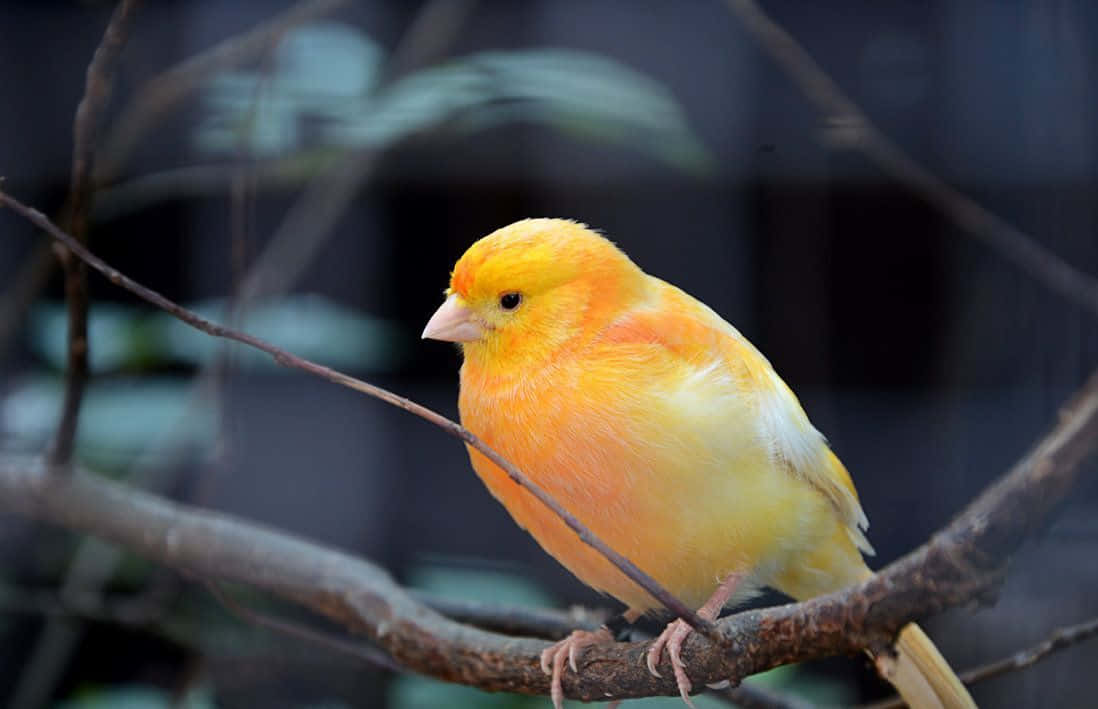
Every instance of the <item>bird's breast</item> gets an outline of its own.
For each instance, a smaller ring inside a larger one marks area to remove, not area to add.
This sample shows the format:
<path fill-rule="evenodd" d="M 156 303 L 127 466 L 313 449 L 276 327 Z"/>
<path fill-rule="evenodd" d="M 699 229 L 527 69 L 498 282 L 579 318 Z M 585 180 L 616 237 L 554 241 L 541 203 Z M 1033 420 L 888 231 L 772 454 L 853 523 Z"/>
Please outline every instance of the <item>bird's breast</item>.
<path fill-rule="evenodd" d="M 689 603 L 700 606 L 723 574 L 755 570 L 764 562 L 781 558 L 800 544 L 812 521 L 826 505 L 818 494 L 803 494 L 787 474 L 775 475 L 766 445 L 759 440 L 749 399 L 716 373 L 693 367 L 688 375 L 678 375 L 627 357 L 608 366 L 554 367 L 525 379 L 493 379 L 481 371 L 463 367 L 460 407 L 463 424 L 550 494 L 599 537 Z M 470 448 L 472 465 L 490 491 L 544 548 L 584 582 L 640 610 L 652 607 L 653 601 L 532 496 L 481 455 Z"/>

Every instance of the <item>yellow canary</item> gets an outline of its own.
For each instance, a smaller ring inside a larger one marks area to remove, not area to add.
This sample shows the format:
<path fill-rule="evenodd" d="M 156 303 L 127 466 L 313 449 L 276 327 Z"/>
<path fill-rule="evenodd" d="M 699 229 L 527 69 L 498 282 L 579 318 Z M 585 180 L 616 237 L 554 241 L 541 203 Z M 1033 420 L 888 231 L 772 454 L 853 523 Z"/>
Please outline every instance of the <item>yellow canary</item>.
<path fill-rule="evenodd" d="M 498 230 L 473 244 L 454 267 L 446 300 L 427 324 L 423 337 L 462 343 L 459 407 L 463 424 L 542 487 L 604 541 L 709 619 L 766 585 L 797 599 L 806 599 L 863 581 L 871 574 L 861 555 L 873 552 L 863 533 L 868 524 L 849 474 L 808 419 L 794 394 L 757 349 L 714 311 L 676 287 L 645 273 L 611 242 L 577 222 L 558 219 L 526 219 Z M 587 585 L 623 601 L 631 620 L 659 604 L 483 456 L 469 448 L 472 465 L 490 491 L 543 548 Z M 925 634 L 913 624 L 900 634 L 897 659 L 878 662 L 909 704 L 916 707 L 973 707 L 968 693 Z M 693 687 L 679 653 L 690 627 L 677 620 L 648 649 L 648 668 L 656 674 L 665 651 L 685 701 Z M 589 644 L 611 640 L 604 631 L 576 633 L 546 650 L 542 665 L 552 675 L 553 702 L 560 707 L 562 671 Z"/>

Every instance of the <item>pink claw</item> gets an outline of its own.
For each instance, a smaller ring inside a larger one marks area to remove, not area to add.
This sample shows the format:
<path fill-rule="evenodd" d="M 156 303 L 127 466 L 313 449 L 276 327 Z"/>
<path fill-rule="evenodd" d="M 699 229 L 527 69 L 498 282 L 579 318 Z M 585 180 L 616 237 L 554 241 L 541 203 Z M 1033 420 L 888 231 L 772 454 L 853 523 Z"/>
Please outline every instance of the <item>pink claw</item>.
<path fill-rule="evenodd" d="M 669 658 L 680 694 L 683 700 L 691 709 L 696 709 L 690 696 L 693 686 L 686 673 L 685 665 L 681 658 L 681 651 L 683 643 L 693 631 L 690 625 L 680 618 L 670 623 L 653 643 L 646 654 L 646 664 L 650 673 L 657 677 L 662 677 L 657 670 L 664 650 L 667 650 Z M 707 620 L 715 620 L 724 606 L 733 595 L 743 577 L 742 573 L 731 573 L 722 581 L 712 595 L 698 611 L 698 615 Z"/>
<path fill-rule="evenodd" d="M 540 661 L 542 671 L 551 676 L 550 695 L 555 709 L 562 709 L 563 703 L 562 677 L 566 661 L 575 674 L 579 672 L 578 666 L 586 647 L 614 641 L 606 627 L 595 631 L 576 630 L 566 638 L 546 648 L 541 654 Z"/>
<path fill-rule="evenodd" d="M 685 665 L 681 658 L 681 652 L 682 644 L 693 630 L 690 626 L 680 619 L 669 624 L 651 646 L 646 655 L 646 662 L 648 670 L 656 677 L 661 677 L 656 668 L 660 661 L 665 647 L 668 654 L 680 694 L 684 702 L 692 709 L 696 708 L 690 696 L 693 686 L 691 681 L 686 674 Z"/>

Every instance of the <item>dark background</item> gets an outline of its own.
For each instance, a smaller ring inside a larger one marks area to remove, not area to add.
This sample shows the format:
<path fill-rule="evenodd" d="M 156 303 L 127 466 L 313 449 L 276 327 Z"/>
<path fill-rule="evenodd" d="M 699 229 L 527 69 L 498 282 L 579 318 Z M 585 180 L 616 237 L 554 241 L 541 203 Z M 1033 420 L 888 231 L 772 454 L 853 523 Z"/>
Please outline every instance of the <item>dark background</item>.
<path fill-rule="evenodd" d="M 315 295 L 387 325 L 379 345 L 393 356 L 340 366 L 455 417 L 458 355 L 454 348 L 417 339 L 462 251 L 479 236 L 524 216 L 570 216 L 603 230 L 646 270 L 684 288 L 731 321 L 767 355 L 851 470 L 859 489 L 881 565 L 921 543 L 1027 449 L 1098 360 L 1095 316 L 1049 291 L 882 172 L 862 154 L 830 145 L 820 115 L 720 2 L 476 2 L 430 66 L 486 51 L 552 47 L 596 53 L 646 75 L 669 91 L 706 156 L 696 164 L 677 164 L 658 155 L 660 133 L 582 134 L 538 119 L 502 120 L 470 130 L 468 112 L 378 149 L 373 169 L 292 292 Z M 763 3 L 885 133 L 932 171 L 1085 272 L 1098 273 L 1098 74 L 1098 6 L 1085 0 L 890 2 L 776 1 Z M 480 486 L 457 443 L 411 416 L 316 379 L 240 361 L 222 380 L 221 412 L 210 432 L 155 463 L 167 493 L 364 554 L 402 578 L 444 592 L 464 584 L 487 601 L 510 585 L 542 602 L 606 605 L 542 553 Z M 197 586 L 126 559 L 103 586 L 118 597 L 155 591 L 153 621 L 128 628 L 104 618 L 71 622 L 72 641 L 40 688 L 41 697 L 118 700 L 120 688 L 144 686 L 185 694 L 198 688 L 218 706 L 403 706 L 505 701 L 475 693 L 428 700 L 349 660 L 242 627 Z M 68 189 L 73 113 L 83 89 L 84 70 L 110 15 L 107 3 L 6 2 L 0 10 L 0 174 L 17 197 L 55 214 Z M 228 295 L 301 193 L 300 181 L 261 186 L 247 207 L 248 230 L 234 228 L 228 184 L 168 195 L 106 211 L 111 196 L 101 193 L 91 230 L 93 251 L 138 280 L 184 303 Z M 1053 628 L 1098 614 L 1096 486 L 1090 482 L 1018 559 L 995 607 L 954 611 L 925 623 L 955 667 L 966 668 L 1033 644 Z M 68 572 L 77 543 L 70 535 L 15 519 L 1 521 L 0 705 L 23 690 L 49 625 L 23 592 L 51 594 Z M 107 122 L 159 71 L 282 10 L 284 2 L 149 2 L 142 9 L 120 66 Z M 40 346 L 42 307 L 63 298 L 56 272 L 5 341 L 0 381 L 2 440 L 10 449 L 41 449 L 46 438 L 19 428 L 32 403 L 55 413 L 56 398 L 27 399 L 27 381 L 57 380 L 61 373 Z M 1082 706 L 1092 696 L 1095 644 L 1070 649 L 1032 669 L 975 688 L 976 701 L 989 706 Z M 158 122 L 108 187 L 187 164 L 233 164 L 233 156 L 208 156 L 191 140 L 210 107 L 196 95 Z M 329 16 L 391 52 L 415 16 L 419 3 L 364 2 Z M 94 387 L 147 391 L 147 381 L 170 382 L 181 400 L 196 363 L 165 356 L 96 371 Z M 820 701 L 857 701 L 887 693 L 858 659 L 822 664 L 823 682 L 849 687 L 834 700 L 801 674 L 786 683 Z M 2 214 L 0 272 L 5 298 L 43 239 L 11 214 Z M 128 318 L 147 312 L 127 295 L 92 276 L 93 314 L 106 303 L 127 306 Z M 143 419 L 142 399 L 106 412 L 85 409 L 82 437 L 91 418 Z M 82 438 L 81 459 L 114 475 L 133 462 L 102 464 L 102 444 Z M 306 125 L 290 152 L 321 144 Z M 226 627 L 230 640 L 213 640 L 195 628 Z M 314 323 L 283 314 L 300 331 Z M 272 63 L 250 62 L 252 72 L 271 71 Z M 323 342 L 307 355 L 326 361 Z"/>

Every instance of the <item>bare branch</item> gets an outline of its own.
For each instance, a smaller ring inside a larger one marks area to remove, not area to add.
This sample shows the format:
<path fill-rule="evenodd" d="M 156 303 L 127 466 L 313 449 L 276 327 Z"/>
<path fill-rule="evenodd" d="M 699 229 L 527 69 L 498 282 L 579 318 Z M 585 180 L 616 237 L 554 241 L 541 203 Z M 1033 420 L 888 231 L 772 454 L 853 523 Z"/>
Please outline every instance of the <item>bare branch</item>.
<path fill-rule="evenodd" d="M 881 169 L 947 215 L 968 234 L 983 242 L 1050 290 L 1081 305 L 1093 314 L 1098 315 L 1098 279 L 1079 271 L 1028 235 L 938 178 L 908 155 L 873 124 L 869 118 L 838 86 L 787 31 L 771 19 L 754 0 L 726 0 L 729 6 L 768 54 L 786 73 L 824 116 L 833 144 L 861 151 Z"/>
<path fill-rule="evenodd" d="M 579 607 L 564 611 L 531 608 L 516 606 L 505 606 L 465 600 L 458 600 L 416 591 L 409 591 L 413 598 L 439 613 L 453 620 L 497 633 L 557 640 L 567 636 L 575 629 L 594 630 L 607 620 L 611 614 L 604 611 L 594 611 Z"/>
<path fill-rule="evenodd" d="M 714 695 L 726 699 L 741 709 L 813 709 L 814 705 L 788 694 L 779 694 L 767 689 L 753 684 L 744 683 L 739 686 L 710 692 Z"/>
<path fill-rule="evenodd" d="M 74 117 L 74 144 L 70 188 L 68 199 L 69 230 L 81 244 L 87 242 L 87 225 L 92 199 L 92 174 L 100 119 L 110 97 L 114 74 L 118 59 L 127 40 L 140 0 L 122 0 L 116 8 L 87 69 L 85 91 Z M 58 254 L 65 272 L 65 292 L 68 310 L 68 346 L 64 401 L 51 459 L 55 465 L 63 466 L 70 460 L 74 447 L 81 402 L 88 374 L 88 339 L 87 335 L 88 299 L 86 265 L 73 259 L 59 246 Z"/>
<path fill-rule="evenodd" d="M 1082 623 L 1057 629 L 1038 645 L 1022 650 L 1007 658 L 971 669 L 961 674 L 960 678 L 967 684 L 973 684 L 1010 672 L 1026 668 L 1044 659 L 1055 652 L 1072 646 L 1085 640 L 1098 636 L 1098 617 Z"/>
<path fill-rule="evenodd" d="M 50 618 L 71 618 L 121 625 L 127 627 L 139 627 L 151 624 L 164 614 L 164 606 L 167 600 L 166 586 L 161 585 L 135 595 L 65 592 L 10 587 L 0 585 L 0 613 L 38 615 Z"/>
<path fill-rule="evenodd" d="M 6 355 L 30 308 L 39 294 L 47 285 L 57 263 L 52 248 L 52 241 L 36 246 L 19 267 L 15 275 L 8 280 L 7 287 L 0 299 L 0 359 Z"/>
<path fill-rule="evenodd" d="M 554 513 L 587 544 L 595 549 L 669 610 L 706 636 L 716 636 L 714 625 L 700 617 L 624 556 L 610 548 L 546 492 L 467 429 L 430 409 L 389 391 L 330 368 L 299 357 L 252 335 L 210 321 L 136 282 L 102 261 L 71 236 L 57 227 L 43 214 L 0 191 L 0 205 L 6 205 L 44 230 L 68 248 L 88 265 L 114 283 L 190 325 L 210 335 L 242 343 L 271 355 L 281 365 L 303 371 L 366 394 L 409 412 L 431 423 L 480 452 L 504 471 L 510 479 L 524 488 Z"/>
<path fill-rule="evenodd" d="M 1008 657 L 962 672 L 959 677 L 967 686 L 1008 673 L 1018 671 L 1029 667 L 1058 651 L 1069 647 L 1098 635 L 1098 617 L 1075 625 L 1059 628 L 1050 633 L 1041 643 L 1017 652 Z M 900 697 L 893 697 L 867 705 L 862 709 L 896 709 L 906 706 Z"/>
<path fill-rule="evenodd" d="M 408 74 L 441 55 L 451 46 L 457 34 L 476 7 L 478 0 L 427 0 L 420 7 L 383 70 L 383 83 L 390 84 L 396 79 Z"/>
<path fill-rule="evenodd" d="M 397 672 L 403 669 L 384 653 L 377 649 L 330 635 L 287 620 L 273 617 L 254 610 L 235 600 L 215 583 L 206 581 L 204 585 L 213 597 L 232 613 L 247 622 L 272 630 L 281 634 L 288 635 L 322 647 L 355 657 L 377 668 Z"/>
<path fill-rule="evenodd" d="M 0 460 L 0 507 L 103 537 L 153 560 L 204 578 L 247 583 L 293 601 L 366 635 L 406 669 L 486 689 L 545 694 L 549 681 L 539 668 L 539 655 L 546 642 L 497 635 L 454 622 L 418 604 L 383 571 L 364 561 L 226 515 L 176 504 L 83 472 L 58 478 L 33 461 Z M 806 602 L 741 612 L 719 621 L 720 641 L 715 644 L 696 634 L 686 642 L 684 657 L 696 682 L 733 681 L 784 664 L 886 646 L 901 626 L 922 616 L 988 596 L 1003 577 L 1005 560 L 1069 493 L 1080 472 L 1081 462 L 1098 448 L 1098 372 L 1064 410 L 1058 423 L 1022 460 L 925 545 L 891 565 L 863 584 Z M 586 700 L 677 694 L 674 678 L 655 678 L 641 663 L 646 643 L 635 642 L 593 647 L 586 652 L 584 672 L 564 676 L 566 696 Z"/>

